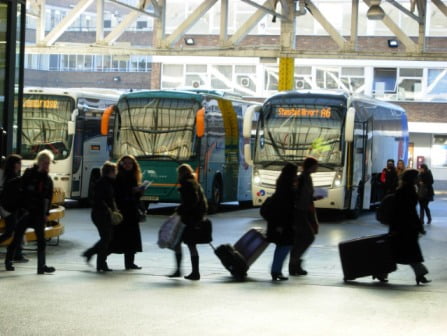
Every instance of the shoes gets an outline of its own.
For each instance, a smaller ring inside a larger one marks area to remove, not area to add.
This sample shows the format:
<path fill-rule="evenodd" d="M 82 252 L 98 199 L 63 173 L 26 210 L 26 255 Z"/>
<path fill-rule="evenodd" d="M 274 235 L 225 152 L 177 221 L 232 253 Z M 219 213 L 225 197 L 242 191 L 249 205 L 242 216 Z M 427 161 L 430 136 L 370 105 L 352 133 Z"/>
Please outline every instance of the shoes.
<path fill-rule="evenodd" d="M 15 268 L 11 262 L 5 262 L 5 269 L 8 271 L 14 271 L 15 269 Z"/>
<path fill-rule="evenodd" d="M 272 281 L 277 281 L 277 280 L 281 281 L 285 281 L 288 280 L 288 277 L 283 276 L 283 274 L 281 273 L 271 273 L 272 279 Z"/>
<path fill-rule="evenodd" d="M 372 276 L 373 280 L 377 279 L 378 280 L 382 283 L 387 283 L 388 281 L 387 276 L 385 275 L 374 275 Z"/>
<path fill-rule="evenodd" d="M 54 267 L 48 266 L 44 266 L 44 267 L 40 269 L 39 268 L 37 273 L 40 274 L 50 273 L 54 273 L 56 269 Z"/>
<path fill-rule="evenodd" d="M 138 270 L 143 268 L 135 264 L 132 264 L 130 265 L 125 266 L 125 269 L 128 270 Z"/>
<path fill-rule="evenodd" d="M 431 219 L 430 219 L 427 221 L 427 225 L 430 225 L 431 223 Z"/>
<path fill-rule="evenodd" d="M 291 271 L 289 271 L 289 275 L 292 276 L 303 276 L 308 274 L 309 273 L 305 270 L 301 268 Z"/>
<path fill-rule="evenodd" d="M 111 269 L 107 266 L 103 266 L 105 267 L 97 267 L 97 272 L 111 272 L 114 270 L 112 269 Z"/>
<path fill-rule="evenodd" d="M 21 256 L 14 258 L 14 262 L 19 263 L 25 263 L 29 262 L 29 259 L 25 258 L 22 254 Z"/>
<path fill-rule="evenodd" d="M 432 281 L 428 279 L 423 275 L 419 276 L 417 276 L 416 279 L 416 284 L 419 285 L 420 283 L 424 284 L 429 283 Z"/>
<path fill-rule="evenodd" d="M 185 279 L 195 281 L 200 280 L 200 275 L 199 273 L 195 273 L 193 272 L 187 276 L 184 277 Z"/>
<path fill-rule="evenodd" d="M 175 271 L 175 272 L 167 276 L 170 278 L 177 278 L 181 276 L 181 272 L 178 270 Z"/>
<path fill-rule="evenodd" d="M 86 251 L 82 253 L 81 256 L 85 258 L 86 263 L 90 265 L 90 262 L 93 256 L 93 255 L 90 254 Z"/>

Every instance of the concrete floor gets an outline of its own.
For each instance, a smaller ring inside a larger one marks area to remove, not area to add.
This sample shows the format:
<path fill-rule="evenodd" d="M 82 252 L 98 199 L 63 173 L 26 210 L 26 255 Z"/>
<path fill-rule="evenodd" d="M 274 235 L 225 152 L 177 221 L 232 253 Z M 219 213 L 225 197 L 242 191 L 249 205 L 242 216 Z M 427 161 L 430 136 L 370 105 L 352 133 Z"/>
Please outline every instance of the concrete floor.
<path fill-rule="evenodd" d="M 144 268 L 138 271 L 124 271 L 122 255 L 111 255 L 109 265 L 115 271 L 107 274 L 98 274 L 80 258 L 81 252 L 97 240 L 96 228 L 90 222 L 88 209 L 69 208 L 63 220 L 66 230 L 58 246 L 47 247 L 47 263 L 58 268 L 54 275 L 36 276 L 36 254 L 30 250 L 25 253 L 31 260 L 26 264 L 16 264 L 16 272 L 0 271 L 0 335 L 291 335 L 394 335 L 424 335 L 428 336 L 447 335 L 447 271 L 445 262 L 447 249 L 447 196 L 438 196 L 432 206 L 434 220 L 421 242 L 432 283 L 425 286 L 415 286 L 414 277 L 408 266 L 401 266 L 389 276 L 390 284 L 374 283 L 370 277 L 344 284 L 338 253 L 338 241 L 383 232 L 387 229 L 375 221 L 373 212 L 362 214 L 357 220 L 349 221 L 333 213 L 323 213 L 320 234 L 306 256 L 306 267 L 310 275 L 279 283 L 271 283 L 269 272 L 274 246 L 269 247 L 251 268 L 247 282 L 234 282 L 207 245 L 199 246 L 202 281 L 192 282 L 182 279 L 169 279 L 164 276 L 173 270 L 173 252 L 159 249 L 156 244 L 157 232 L 160 225 L 174 208 L 160 208 L 151 210 L 146 222 L 141 224 L 144 252 L 137 255 L 136 262 Z M 257 209 L 240 210 L 230 205 L 221 213 L 210 216 L 214 225 L 214 241 L 216 245 L 236 241 L 240 235 L 252 226 L 264 226 Z M 184 272 L 190 272 L 189 257 L 185 248 Z"/>

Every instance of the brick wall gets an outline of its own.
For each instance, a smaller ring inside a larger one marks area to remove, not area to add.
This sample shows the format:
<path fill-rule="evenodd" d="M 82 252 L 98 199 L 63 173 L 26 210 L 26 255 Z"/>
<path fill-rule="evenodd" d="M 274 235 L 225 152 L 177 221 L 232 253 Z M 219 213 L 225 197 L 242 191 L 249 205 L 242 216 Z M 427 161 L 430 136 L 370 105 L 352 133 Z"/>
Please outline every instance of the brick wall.
<path fill-rule="evenodd" d="M 402 107 L 407 111 L 408 121 L 413 122 L 440 122 L 447 123 L 447 103 L 440 103 L 418 102 L 392 102 Z"/>

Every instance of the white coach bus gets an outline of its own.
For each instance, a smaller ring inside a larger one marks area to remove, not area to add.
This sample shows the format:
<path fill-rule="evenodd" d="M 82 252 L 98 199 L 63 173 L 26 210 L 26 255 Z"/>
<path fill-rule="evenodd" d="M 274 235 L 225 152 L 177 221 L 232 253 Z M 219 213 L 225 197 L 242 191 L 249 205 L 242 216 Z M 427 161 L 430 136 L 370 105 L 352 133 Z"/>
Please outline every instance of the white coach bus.
<path fill-rule="evenodd" d="M 379 176 L 388 159 L 402 159 L 407 163 L 408 134 L 407 117 L 404 109 L 395 105 L 368 97 L 351 95 L 341 90 L 330 91 L 326 90 L 311 91 L 303 90 L 278 93 L 267 99 L 262 106 L 250 108 L 245 115 L 244 126 L 244 136 L 247 142 L 250 136 L 255 143 L 245 145 L 245 157 L 251 159 L 253 170 L 252 196 L 254 205 L 259 206 L 275 190 L 275 182 L 284 163 L 291 162 L 300 165 L 307 156 L 315 157 L 319 162 L 319 170 L 312 175 L 315 188 L 327 189 L 327 197 L 314 203 L 319 208 L 344 210 L 350 218 L 357 216 L 361 209 L 368 209 L 373 205 L 380 201 L 380 191 Z M 252 134 L 252 114 L 259 111 L 259 119 L 255 135 Z"/>

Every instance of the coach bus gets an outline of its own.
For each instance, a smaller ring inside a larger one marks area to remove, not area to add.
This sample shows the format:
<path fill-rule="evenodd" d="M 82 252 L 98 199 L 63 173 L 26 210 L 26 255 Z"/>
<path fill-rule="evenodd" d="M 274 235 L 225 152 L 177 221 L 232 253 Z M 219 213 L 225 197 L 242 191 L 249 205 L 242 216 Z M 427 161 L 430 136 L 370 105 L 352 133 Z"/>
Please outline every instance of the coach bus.
<path fill-rule="evenodd" d="M 388 159 L 401 159 L 407 162 L 407 151 L 409 139 L 406 112 L 401 107 L 382 101 L 363 96 L 351 95 L 341 90 L 303 91 L 280 92 L 265 100 L 262 106 L 252 107 L 247 111 L 244 126 L 244 137 L 248 140 L 252 135 L 250 113 L 259 112 L 259 119 L 254 136 L 254 143 L 245 145 L 245 155 L 253 167 L 253 178 L 252 189 L 254 205 L 261 205 L 266 198 L 273 193 L 278 175 L 285 162 L 291 162 L 300 165 L 307 156 L 315 157 L 319 162 L 319 170 L 312 175 L 314 187 L 327 197 L 316 202 L 316 207 L 320 208 L 344 210 L 351 217 L 356 217 L 362 209 L 367 209 L 380 201 L 381 196 L 378 178 Z"/>
<path fill-rule="evenodd" d="M 136 157 L 142 169 L 143 180 L 150 181 L 151 185 L 146 190 L 142 198 L 146 203 L 156 202 L 177 203 L 179 199 L 176 168 L 183 163 L 188 163 L 193 167 L 204 189 L 211 211 L 216 211 L 222 202 L 235 201 L 251 204 L 251 168 L 247 163 L 243 154 L 243 139 L 242 135 L 243 115 L 250 104 L 235 96 L 217 91 L 196 90 L 196 91 L 155 90 L 123 94 L 114 109 L 109 109 L 103 116 L 102 134 L 110 133 L 109 128 L 113 129 L 113 141 L 112 158 L 117 159 L 124 154 L 130 154 Z M 113 123 L 107 119 L 114 114 L 115 118 Z"/>
<path fill-rule="evenodd" d="M 110 135 L 104 136 L 100 134 L 101 115 L 108 106 L 116 103 L 120 95 L 118 91 L 102 89 L 78 88 L 65 89 L 55 88 L 24 88 L 23 113 L 21 143 L 22 167 L 26 168 L 33 164 L 39 150 L 48 149 L 54 154 L 55 164 L 51 166 L 50 174 L 54 182 L 55 187 L 59 187 L 65 194 L 66 198 L 82 200 L 88 200 L 91 194 L 93 184 L 100 175 L 100 166 L 109 158 L 110 146 Z"/>

